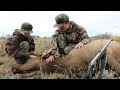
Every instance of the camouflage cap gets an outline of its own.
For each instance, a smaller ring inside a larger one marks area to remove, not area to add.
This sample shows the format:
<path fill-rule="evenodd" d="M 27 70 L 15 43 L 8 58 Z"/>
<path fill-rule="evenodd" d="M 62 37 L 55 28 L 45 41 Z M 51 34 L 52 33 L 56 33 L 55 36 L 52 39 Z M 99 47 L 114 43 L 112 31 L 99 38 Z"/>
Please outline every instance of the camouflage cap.
<path fill-rule="evenodd" d="M 23 22 L 25 23 L 22 23 L 21 28 L 23 31 L 26 31 L 30 33 L 33 33 L 32 28 L 33 30 L 33 26 L 29 23 L 27 22 Z"/>
<path fill-rule="evenodd" d="M 62 27 L 64 23 L 69 21 L 69 19 L 68 15 L 64 14 L 60 14 L 55 17 L 56 25 L 55 23 L 54 27 Z"/>

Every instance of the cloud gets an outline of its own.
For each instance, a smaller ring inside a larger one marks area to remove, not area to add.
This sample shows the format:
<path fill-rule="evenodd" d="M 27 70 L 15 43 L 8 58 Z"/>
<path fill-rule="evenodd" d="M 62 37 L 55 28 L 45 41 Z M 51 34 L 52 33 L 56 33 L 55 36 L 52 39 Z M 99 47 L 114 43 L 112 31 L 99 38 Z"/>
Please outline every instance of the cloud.
<path fill-rule="evenodd" d="M 93 35 L 99 34 L 100 33 L 111 32 L 117 34 L 119 34 L 120 32 L 120 12 L 118 11 L 0 11 L 0 34 L 4 34 L 2 33 L 8 34 L 12 34 L 12 33 L 16 28 L 20 28 L 22 23 L 28 21 L 26 22 L 30 22 L 33 26 L 34 35 L 43 36 L 51 36 L 55 31 L 57 29 L 52 26 L 55 24 L 55 16 L 61 13 L 64 13 L 68 15 L 71 21 L 73 21 L 82 26 L 87 30 L 88 34 Z"/>

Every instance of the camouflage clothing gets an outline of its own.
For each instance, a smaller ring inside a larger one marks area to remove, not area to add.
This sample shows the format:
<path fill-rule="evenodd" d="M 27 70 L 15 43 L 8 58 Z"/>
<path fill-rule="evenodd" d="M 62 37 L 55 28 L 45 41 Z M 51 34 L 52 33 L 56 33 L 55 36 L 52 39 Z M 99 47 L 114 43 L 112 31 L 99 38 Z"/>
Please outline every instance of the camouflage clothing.
<path fill-rule="evenodd" d="M 55 34 L 53 35 L 52 42 L 52 46 L 54 50 L 51 52 L 51 55 L 55 55 L 53 56 L 58 57 L 63 54 L 67 55 L 74 47 L 74 46 L 80 42 L 82 42 L 84 45 L 88 43 L 89 41 L 90 43 L 90 39 L 85 29 L 82 27 L 76 24 L 75 22 L 72 21 L 67 23 L 70 23 L 71 26 L 70 26 L 69 30 L 67 30 L 63 32 L 59 31 L 61 30 L 56 30 Z"/>
<path fill-rule="evenodd" d="M 29 52 L 29 43 L 27 41 L 23 41 L 19 44 L 20 46 L 20 51 L 25 52 L 25 53 Z"/>
<path fill-rule="evenodd" d="M 14 58 L 23 62 L 25 62 L 29 59 L 29 55 L 32 53 L 29 53 L 35 50 L 35 46 L 33 38 L 30 36 L 31 37 L 26 37 L 16 30 L 19 30 L 17 29 L 16 29 L 11 37 L 9 38 L 8 39 L 6 43 L 6 51 L 8 54 L 9 55 L 13 56 Z"/>

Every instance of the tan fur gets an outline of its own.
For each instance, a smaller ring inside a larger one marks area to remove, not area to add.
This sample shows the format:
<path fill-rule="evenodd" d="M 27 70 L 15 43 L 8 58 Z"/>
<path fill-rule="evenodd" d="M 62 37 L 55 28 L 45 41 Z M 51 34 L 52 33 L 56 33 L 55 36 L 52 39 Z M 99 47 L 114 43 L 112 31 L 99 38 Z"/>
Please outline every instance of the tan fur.
<path fill-rule="evenodd" d="M 13 68 L 13 72 L 16 73 L 24 73 L 29 72 L 40 69 L 41 66 L 43 70 L 48 71 L 53 71 L 58 70 L 71 68 L 71 70 L 79 65 L 81 67 L 82 67 L 85 71 L 88 66 L 88 65 L 92 59 L 93 59 L 106 43 L 109 40 L 97 40 L 93 41 L 83 46 L 85 47 L 82 48 L 77 50 L 73 49 L 63 60 L 57 60 L 53 62 L 49 63 L 48 64 L 45 60 L 41 60 L 41 59 L 42 58 L 38 57 L 34 59 L 31 59 L 26 63 L 21 66 L 17 67 L 18 68 Z M 108 60 L 107 64 L 111 67 L 119 74 L 120 74 L 120 44 L 114 41 L 112 41 L 107 48 L 107 56 Z"/>

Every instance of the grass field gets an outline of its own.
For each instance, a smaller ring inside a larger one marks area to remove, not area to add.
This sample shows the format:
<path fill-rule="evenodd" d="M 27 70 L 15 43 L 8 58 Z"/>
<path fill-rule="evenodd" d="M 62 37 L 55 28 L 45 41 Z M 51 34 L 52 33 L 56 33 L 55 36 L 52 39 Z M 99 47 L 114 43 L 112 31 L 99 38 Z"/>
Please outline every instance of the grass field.
<path fill-rule="evenodd" d="M 13 74 L 11 70 L 11 67 L 17 64 L 14 59 L 14 58 L 11 57 L 7 55 L 7 53 L 5 51 L 5 47 L 6 39 L 5 37 L 1 37 L 0 40 L 0 79 L 79 79 L 79 77 L 75 77 L 77 76 L 73 73 L 69 73 L 69 75 L 67 72 L 63 74 L 59 73 L 52 73 L 48 74 L 44 72 L 40 71 L 35 71 L 30 73 L 24 74 Z M 47 48 L 49 47 L 51 42 L 51 38 L 49 37 L 37 37 L 35 38 L 34 38 L 36 46 L 35 51 L 36 54 L 39 55 Z M 102 35 L 98 35 L 94 37 L 92 37 L 90 38 L 97 39 L 106 39 L 113 38 L 114 41 L 116 41 L 120 43 L 120 36 L 114 36 L 107 34 L 100 34 Z M 107 72 L 106 70 L 104 73 L 105 74 L 105 78 L 116 79 L 114 78 L 113 78 L 112 74 Z M 112 73 L 114 73 L 113 71 Z"/>

